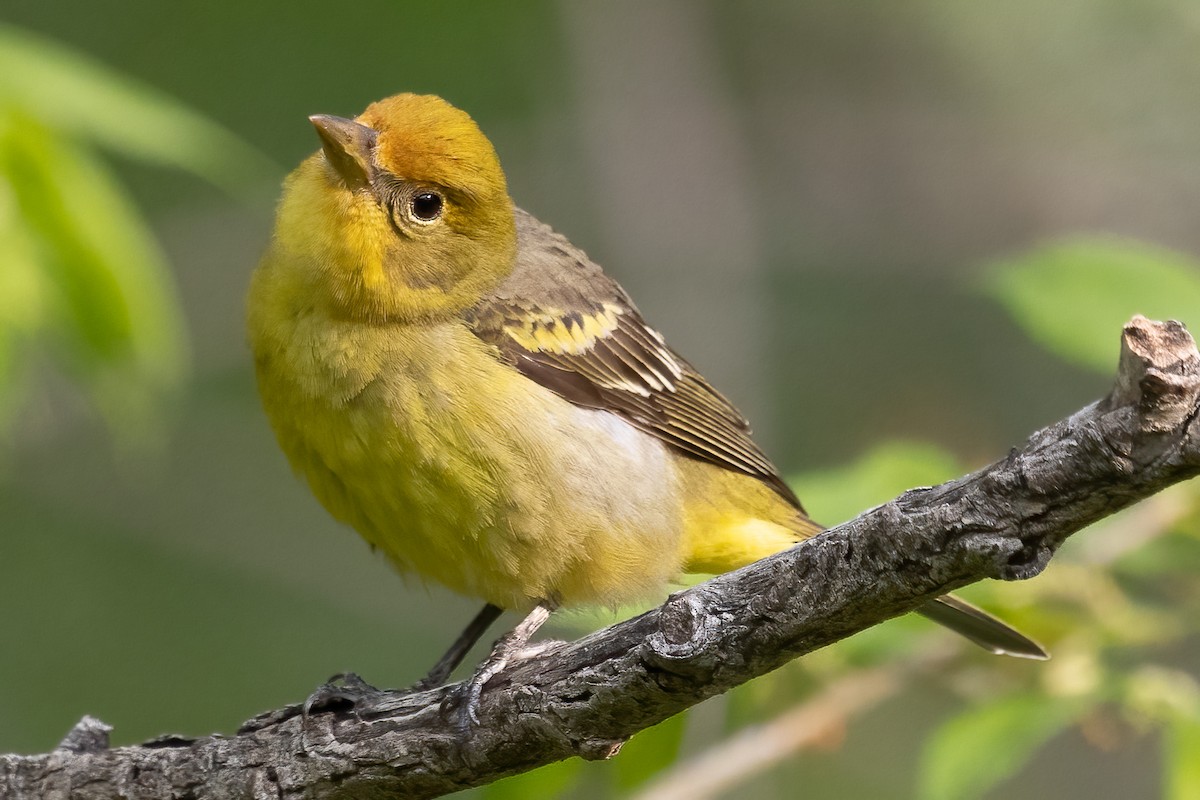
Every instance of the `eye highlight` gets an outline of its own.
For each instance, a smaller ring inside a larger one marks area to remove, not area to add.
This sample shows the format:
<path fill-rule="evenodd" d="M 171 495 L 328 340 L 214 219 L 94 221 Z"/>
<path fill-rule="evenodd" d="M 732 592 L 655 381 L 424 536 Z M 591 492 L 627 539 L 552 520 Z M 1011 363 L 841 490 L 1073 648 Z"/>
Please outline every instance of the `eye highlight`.
<path fill-rule="evenodd" d="M 412 217 L 419 222 L 433 222 L 441 216 L 444 208 L 444 201 L 441 195 L 432 191 L 421 191 L 412 197 L 410 203 L 410 209 Z"/>
<path fill-rule="evenodd" d="M 376 200 L 385 210 L 395 233 L 403 237 L 421 236 L 438 230 L 445 217 L 450 201 L 442 188 L 423 184 L 416 184 L 383 175 L 373 183 L 372 187 Z"/>

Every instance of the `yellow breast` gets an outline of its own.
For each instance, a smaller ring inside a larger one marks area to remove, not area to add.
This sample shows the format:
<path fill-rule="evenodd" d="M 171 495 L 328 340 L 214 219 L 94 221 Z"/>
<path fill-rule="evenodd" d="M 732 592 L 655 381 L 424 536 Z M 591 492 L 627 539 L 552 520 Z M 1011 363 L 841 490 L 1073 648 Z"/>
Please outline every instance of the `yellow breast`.
<path fill-rule="evenodd" d="M 499 361 L 489 348 L 458 322 L 417 327 L 340 322 L 293 309 L 269 322 L 252 319 L 251 330 L 260 390 L 269 419 L 289 460 L 333 516 L 353 527 L 399 568 L 506 608 L 520 608 L 540 598 L 558 597 L 564 602 L 616 602 L 654 590 L 680 570 L 683 516 L 678 504 L 677 475 L 665 446 L 609 413 L 575 407 Z"/>

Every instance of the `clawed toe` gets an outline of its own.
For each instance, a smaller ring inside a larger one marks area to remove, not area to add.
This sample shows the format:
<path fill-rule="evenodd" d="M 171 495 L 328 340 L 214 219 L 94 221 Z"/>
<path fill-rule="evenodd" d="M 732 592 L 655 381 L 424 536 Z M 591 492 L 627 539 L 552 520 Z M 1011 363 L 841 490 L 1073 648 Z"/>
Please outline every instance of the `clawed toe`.
<path fill-rule="evenodd" d="M 354 708 L 368 698 L 378 694 L 380 690 L 366 682 L 354 672 L 334 674 L 328 681 L 317 688 L 305 701 L 302 715 L 306 718 L 316 711 L 330 710 L 349 707 Z"/>
<path fill-rule="evenodd" d="M 457 725 L 460 735 L 465 737 L 479 721 L 478 712 L 483 689 L 490 680 L 504 670 L 509 663 L 520 656 L 527 646 L 531 637 L 549 617 L 553 606 L 549 601 L 543 601 L 511 632 L 497 640 L 490 654 L 477 668 L 469 680 L 465 682 L 459 692 L 459 704 Z"/>
<path fill-rule="evenodd" d="M 483 688 L 490 680 L 502 671 L 508 660 L 507 658 L 489 658 L 482 663 L 467 681 L 463 682 L 456 694 L 458 701 L 457 729 L 460 735 L 466 737 L 479 722 L 478 714 Z"/>

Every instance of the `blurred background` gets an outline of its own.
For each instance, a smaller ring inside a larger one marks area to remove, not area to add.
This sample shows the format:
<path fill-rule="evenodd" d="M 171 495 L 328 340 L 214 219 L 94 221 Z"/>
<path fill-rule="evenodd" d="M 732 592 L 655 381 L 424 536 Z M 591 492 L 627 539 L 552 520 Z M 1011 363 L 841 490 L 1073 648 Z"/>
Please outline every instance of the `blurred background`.
<path fill-rule="evenodd" d="M 241 320 L 246 282 L 267 241 L 280 179 L 317 145 L 307 114 L 353 114 L 395 91 L 436 92 L 471 113 L 499 149 L 515 201 L 566 234 L 626 286 L 649 321 L 742 408 L 815 517 L 832 524 L 912 486 L 948 479 L 1003 455 L 1033 431 L 1104 395 L 1115 365 L 1121 323 L 1132 315 L 1200 319 L 1200 6 L 1185 0 L 851 3 L 577 2 L 140 3 L 8 0 L 0 9 L 0 642 L 0 752 L 48 751 L 85 712 L 112 724 L 118 745 L 166 733 L 229 733 L 254 713 L 302 699 L 329 674 L 352 669 L 379 686 L 415 681 L 476 610 L 476 602 L 399 579 L 353 534 L 334 523 L 290 472 L 259 409 Z M 1193 490 L 1185 486 L 1073 540 L 1044 576 L 1020 585 L 980 586 L 966 593 L 1042 638 L 1057 656 L 1047 665 L 1006 662 L 963 648 L 919 620 L 898 620 L 826 650 L 635 738 L 612 764 L 566 763 L 474 792 L 475 797 L 791 797 L 953 798 L 958 797 L 1200 797 L 1200 545 Z M 559 620 L 552 635 L 574 636 L 601 620 L 580 612 Z M 759 765 L 724 749 L 732 736 L 755 752 L 781 750 Z"/>

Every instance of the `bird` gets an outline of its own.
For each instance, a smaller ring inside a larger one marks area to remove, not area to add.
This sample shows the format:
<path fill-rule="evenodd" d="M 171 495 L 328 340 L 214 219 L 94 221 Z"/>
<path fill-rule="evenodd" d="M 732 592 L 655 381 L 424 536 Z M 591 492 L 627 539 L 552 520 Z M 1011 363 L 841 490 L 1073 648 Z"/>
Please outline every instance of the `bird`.
<path fill-rule="evenodd" d="M 483 687 L 517 655 L 556 608 L 616 604 L 648 596 L 685 573 L 724 573 L 794 546 L 822 531 L 757 443 L 744 416 L 647 322 L 623 288 L 569 240 L 513 203 L 496 149 L 469 115 L 438 96 L 404 93 L 374 102 L 355 118 L 310 116 L 321 146 L 285 179 L 269 246 L 252 276 L 247 303 L 247 327 L 263 409 L 286 457 L 331 516 L 352 528 L 401 571 L 484 601 L 482 609 L 417 687 L 441 686 L 504 610 L 527 615 L 501 638 L 464 686 L 463 718 L 474 723 Z M 1038 659 L 1048 657 L 1038 643 L 962 599 L 946 594 L 917 611 L 995 653 Z"/>

